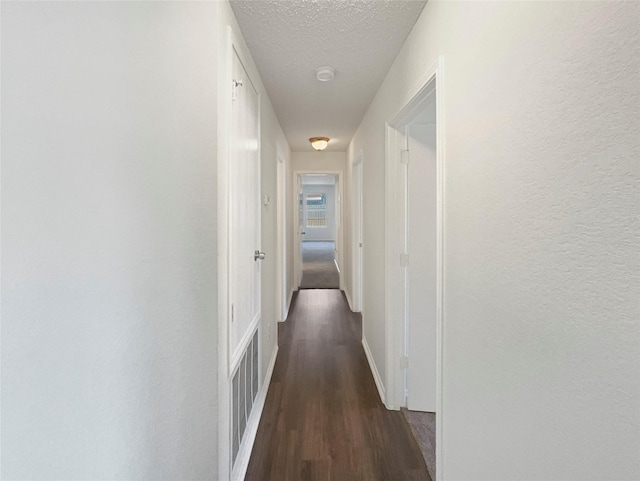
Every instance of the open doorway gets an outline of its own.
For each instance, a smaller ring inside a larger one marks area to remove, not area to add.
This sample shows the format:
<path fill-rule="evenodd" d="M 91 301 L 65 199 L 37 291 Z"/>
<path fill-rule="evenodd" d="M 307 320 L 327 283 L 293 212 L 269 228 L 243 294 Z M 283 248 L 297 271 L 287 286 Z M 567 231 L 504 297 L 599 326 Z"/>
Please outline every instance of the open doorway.
<path fill-rule="evenodd" d="M 424 82 L 413 97 L 387 126 L 387 230 L 388 234 L 386 287 L 388 303 L 386 319 L 388 330 L 392 335 L 387 337 L 387 374 L 389 381 L 388 407 L 392 409 L 402 408 L 420 446 L 432 479 L 440 479 L 435 466 L 442 460 L 442 403 L 443 255 L 444 217 L 443 166 L 444 162 L 442 109 L 441 60 L 427 75 Z"/>
<path fill-rule="evenodd" d="M 298 218 L 300 234 L 299 241 L 301 268 L 300 289 L 340 289 L 340 274 L 337 258 L 338 224 L 339 217 L 337 209 L 339 205 L 338 180 L 336 174 L 310 173 L 299 175 L 298 208 Z"/>
<path fill-rule="evenodd" d="M 436 107 L 434 98 L 427 102 L 405 128 L 406 143 L 409 161 L 406 167 L 406 218 L 406 245 L 410 260 L 406 269 L 406 294 L 405 355 L 410 359 L 405 372 L 405 388 L 406 408 L 403 412 L 419 444 L 431 476 L 435 479 L 436 367 L 436 334 L 437 254 L 436 249 L 437 229 L 436 214 L 437 210 L 436 165 Z"/>

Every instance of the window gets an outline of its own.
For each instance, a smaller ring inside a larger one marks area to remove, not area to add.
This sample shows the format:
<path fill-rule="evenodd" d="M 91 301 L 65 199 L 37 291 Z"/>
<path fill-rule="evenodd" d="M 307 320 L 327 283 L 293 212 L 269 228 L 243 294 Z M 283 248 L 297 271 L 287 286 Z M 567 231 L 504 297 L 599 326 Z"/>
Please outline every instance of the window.
<path fill-rule="evenodd" d="M 314 193 L 312 194 L 307 194 L 306 199 L 306 227 L 311 228 L 327 228 L 326 210 L 327 202 L 325 193 Z"/>

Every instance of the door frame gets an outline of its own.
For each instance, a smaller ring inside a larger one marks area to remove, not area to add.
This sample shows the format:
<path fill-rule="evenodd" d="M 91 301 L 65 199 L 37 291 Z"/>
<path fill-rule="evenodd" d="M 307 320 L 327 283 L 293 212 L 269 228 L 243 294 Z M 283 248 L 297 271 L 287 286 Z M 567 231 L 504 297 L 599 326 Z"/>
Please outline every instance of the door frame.
<path fill-rule="evenodd" d="M 436 233 L 437 237 L 436 340 L 436 481 L 443 480 L 443 428 L 444 408 L 443 404 L 444 312 L 445 291 L 444 286 L 445 187 L 444 183 L 445 167 L 444 76 L 444 60 L 441 55 L 435 64 L 429 69 L 409 92 L 397 113 L 386 123 L 385 200 L 385 296 L 387 301 L 385 307 L 385 343 L 386 353 L 385 372 L 387 380 L 385 402 L 388 409 L 398 410 L 405 402 L 405 371 L 403 358 L 406 328 L 406 269 L 403 265 L 402 254 L 406 252 L 405 239 L 406 212 L 405 183 L 401 151 L 406 149 L 406 135 L 404 126 L 414 118 L 435 91 L 436 113 L 436 151 L 437 173 L 436 186 L 437 194 Z"/>
<path fill-rule="evenodd" d="M 308 169 L 310 170 L 295 170 L 292 177 L 293 199 L 293 227 L 292 231 L 294 248 L 293 252 L 294 256 L 293 266 L 294 268 L 294 279 L 295 289 L 298 290 L 302 279 L 302 265 L 300 245 L 301 242 L 298 236 L 297 230 L 299 226 L 298 203 L 299 199 L 298 184 L 298 179 L 301 175 L 310 174 L 323 174 L 336 175 L 336 181 L 338 188 L 339 206 L 336 210 L 336 242 L 337 252 L 336 261 L 339 272 L 339 289 L 344 291 L 344 271 L 343 267 L 344 257 L 343 246 L 344 218 L 343 171 L 337 170 Z"/>
<path fill-rule="evenodd" d="M 404 231 L 406 251 L 409 255 L 409 261 L 405 271 L 405 290 L 406 296 L 404 334 L 404 354 L 409 360 L 404 375 L 404 406 L 419 411 L 436 412 L 435 380 L 436 342 L 434 331 L 430 340 L 431 335 L 424 332 L 420 333 L 421 329 L 436 328 L 434 312 L 415 310 L 415 302 L 421 302 L 415 298 L 428 299 L 429 294 L 420 290 L 419 284 L 414 284 L 416 275 L 421 276 L 420 267 L 414 264 L 416 258 L 421 257 L 421 253 L 413 251 L 422 250 L 422 256 L 426 253 L 427 246 L 415 243 L 415 236 L 419 236 L 420 225 L 427 228 L 427 232 L 436 234 L 437 220 L 433 219 L 424 224 L 416 219 L 423 216 L 424 212 L 420 212 L 421 202 L 416 203 L 416 189 L 428 194 L 436 195 L 436 178 L 419 178 L 419 169 L 428 168 L 429 162 L 424 162 L 419 152 L 421 141 L 417 140 L 416 130 L 435 125 L 431 122 L 414 124 L 418 119 L 414 118 L 404 127 L 406 148 L 409 152 L 409 163 L 403 166 L 405 178 L 405 203 L 406 213 Z M 426 109 L 435 108 L 435 90 L 432 90 L 424 99 L 420 106 L 419 116 L 421 117 Z M 431 266 L 425 271 L 427 275 L 435 277 L 434 266 L 437 271 L 437 261 Z M 428 255 L 431 261 L 435 261 L 435 255 Z M 418 359 L 421 364 L 415 364 Z M 421 340 L 420 335 L 425 336 Z"/>
<path fill-rule="evenodd" d="M 364 303 L 363 298 L 363 251 L 364 246 L 360 247 L 359 242 L 363 242 L 363 211 L 364 201 L 363 188 L 364 184 L 363 179 L 363 152 L 361 149 L 352 165 L 352 190 L 353 194 L 352 211 L 353 226 L 352 253 L 352 273 L 353 307 L 354 312 L 362 312 Z M 359 186 L 356 180 L 356 171 L 359 171 Z"/>
<path fill-rule="evenodd" d="M 277 211 L 276 215 L 277 221 L 277 241 L 276 274 L 278 286 L 276 290 L 278 298 L 276 305 L 278 322 L 282 322 L 286 319 L 288 311 L 287 293 L 287 275 L 288 271 L 287 266 L 286 239 L 287 233 L 286 210 L 286 204 L 287 166 L 283 156 L 277 154 L 277 194 L 276 205 Z"/>

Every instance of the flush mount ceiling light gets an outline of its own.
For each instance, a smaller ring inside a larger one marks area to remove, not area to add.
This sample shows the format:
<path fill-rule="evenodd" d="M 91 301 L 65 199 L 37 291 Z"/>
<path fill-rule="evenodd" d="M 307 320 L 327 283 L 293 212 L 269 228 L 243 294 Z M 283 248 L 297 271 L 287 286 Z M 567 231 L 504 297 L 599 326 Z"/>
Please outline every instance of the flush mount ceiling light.
<path fill-rule="evenodd" d="M 313 137 L 309 139 L 309 140 L 312 146 L 315 150 L 320 151 L 324 150 L 327 146 L 329 142 L 330 139 L 327 137 Z"/>
<path fill-rule="evenodd" d="M 335 69 L 331 67 L 325 66 L 327 67 L 321 67 L 317 69 L 316 70 L 316 74 L 317 80 L 324 82 L 333 80 L 335 76 Z"/>

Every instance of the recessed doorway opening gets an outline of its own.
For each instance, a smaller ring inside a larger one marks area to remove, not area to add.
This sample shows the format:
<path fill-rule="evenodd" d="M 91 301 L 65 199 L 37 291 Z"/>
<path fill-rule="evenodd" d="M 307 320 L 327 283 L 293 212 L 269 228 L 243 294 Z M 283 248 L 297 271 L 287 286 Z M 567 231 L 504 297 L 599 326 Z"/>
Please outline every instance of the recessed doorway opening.
<path fill-rule="evenodd" d="M 337 262 L 337 218 L 338 195 L 337 188 L 337 176 L 333 174 L 300 174 L 300 186 L 298 200 L 299 206 L 300 246 L 302 273 L 299 289 L 340 289 L 340 274 Z"/>
<path fill-rule="evenodd" d="M 442 90 L 442 58 L 427 74 L 411 99 L 387 125 L 387 195 L 386 200 L 387 238 L 385 291 L 387 295 L 386 328 L 387 363 L 386 370 L 388 385 L 386 402 L 389 409 L 402 409 L 421 448 L 432 479 L 442 479 L 442 430 L 443 420 L 442 387 L 443 285 L 444 192 L 443 171 L 444 164 Z"/>
<path fill-rule="evenodd" d="M 294 224 L 293 261 L 295 286 L 300 289 L 343 289 L 342 267 L 343 263 L 342 197 L 343 199 L 342 172 L 330 170 L 302 170 L 293 172 L 294 204 L 293 208 Z M 305 264 L 305 257 L 307 270 L 310 275 L 305 278 Z"/>

